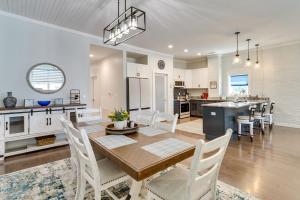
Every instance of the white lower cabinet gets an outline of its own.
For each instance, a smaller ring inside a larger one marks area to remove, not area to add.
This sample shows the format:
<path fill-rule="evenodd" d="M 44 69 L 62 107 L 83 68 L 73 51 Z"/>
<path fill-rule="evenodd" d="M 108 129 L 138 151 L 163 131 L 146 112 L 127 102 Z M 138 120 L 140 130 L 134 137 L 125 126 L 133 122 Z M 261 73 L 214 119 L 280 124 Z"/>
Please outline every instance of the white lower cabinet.
<path fill-rule="evenodd" d="M 29 130 L 28 123 L 29 113 L 16 113 L 12 114 L 5 114 L 4 119 L 4 129 L 5 137 L 14 137 L 27 135 Z"/>
<path fill-rule="evenodd" d="M 2 139 L 3 141 L 5 137 L 4 128 L 4 122 L 5 124 L 4 119 L 4 115 L 0 115 L 0 142 Z"/>

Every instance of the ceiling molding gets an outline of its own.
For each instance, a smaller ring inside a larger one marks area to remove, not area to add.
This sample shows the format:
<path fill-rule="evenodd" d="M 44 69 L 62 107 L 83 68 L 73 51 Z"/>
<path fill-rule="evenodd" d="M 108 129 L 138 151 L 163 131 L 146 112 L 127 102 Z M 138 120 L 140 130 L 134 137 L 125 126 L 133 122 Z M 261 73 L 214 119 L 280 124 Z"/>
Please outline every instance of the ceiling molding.
<path fill-rule="evenodd" d="M 60 26 L 44 22 L 30 18 L 7 12 L 3 11 L 0 10 L 0 15 L 7 17 L 9 17 L 23 21 L 43 26 L 55 29 L 64 31 L 92 39 L 90 42 L 91 45 L 97 45 L 103 47 L 119 50 L 126 51 L 130 51 L 134 52 L 139 53 L 142 51 L 143 53 L 152 54 L 173 58 L 175 56 L 173 55 L 151 50 L 150 49 L 146 49 L 132 45 L 126 44 L 121 44 L 117 46 L 114 46 L 106 45 L 102 43 L 103 39 L 102 37 L 78 31 L 73 29 L 67 28 Z"/>

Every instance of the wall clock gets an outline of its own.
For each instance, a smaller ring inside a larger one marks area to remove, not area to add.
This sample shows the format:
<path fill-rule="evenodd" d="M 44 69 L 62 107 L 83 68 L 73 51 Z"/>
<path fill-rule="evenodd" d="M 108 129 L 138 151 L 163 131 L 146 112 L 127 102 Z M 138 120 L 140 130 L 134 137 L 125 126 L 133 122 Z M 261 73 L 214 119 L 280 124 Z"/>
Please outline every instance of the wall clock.
<path fill-rule="evenodd" d="M 161 70 L 165 69 L 165 61 L 161 60 L 159 60 L 157 64 L 159 69 Z"/>

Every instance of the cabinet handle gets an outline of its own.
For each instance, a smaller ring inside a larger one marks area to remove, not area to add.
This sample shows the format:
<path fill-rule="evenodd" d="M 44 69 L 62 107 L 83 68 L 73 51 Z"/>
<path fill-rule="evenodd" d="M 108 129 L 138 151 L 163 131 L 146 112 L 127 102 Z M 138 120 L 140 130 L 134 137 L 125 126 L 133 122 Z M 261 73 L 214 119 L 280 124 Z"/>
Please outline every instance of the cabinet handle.
<path fill-rule="evenodd" d="M 8 122 L 6 122 L 6 128 L 4 129 L 8 130 Z"/>
<path fill-rule="evenodd" d="M 48 121 L 49 121 L 47 117 L 46 122 L 47 127 L 48 125 Z"/>
<path fill-rule="evenodd" d="M 52 121 L 50 117 L 49 120 L 49 124 L 50 126 L 52 122 L 50 121 Z"/>
<path fill-rule="evenodd" d="M 141 76 L 140 75 L 140 73 L 137 73 L 137 77 Z"/>

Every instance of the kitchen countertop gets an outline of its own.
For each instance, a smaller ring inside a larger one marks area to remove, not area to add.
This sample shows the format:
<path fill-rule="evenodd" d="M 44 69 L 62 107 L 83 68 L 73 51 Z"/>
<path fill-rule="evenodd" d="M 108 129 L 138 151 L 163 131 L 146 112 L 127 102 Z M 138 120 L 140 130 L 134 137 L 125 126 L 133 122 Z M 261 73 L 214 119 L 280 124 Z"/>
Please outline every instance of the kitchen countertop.
<path fill-rule="evenodd" d="M 241 102 L 236 103 L 232 102 L 222 102 L 216 103 L 204 104 L 201 106 L 208 107 L 215 107 L 232 108 L 239 108 L 246 107 L 252 105 L 262 103 L 267 101 L 259 100 L 257 101 Z"/>

